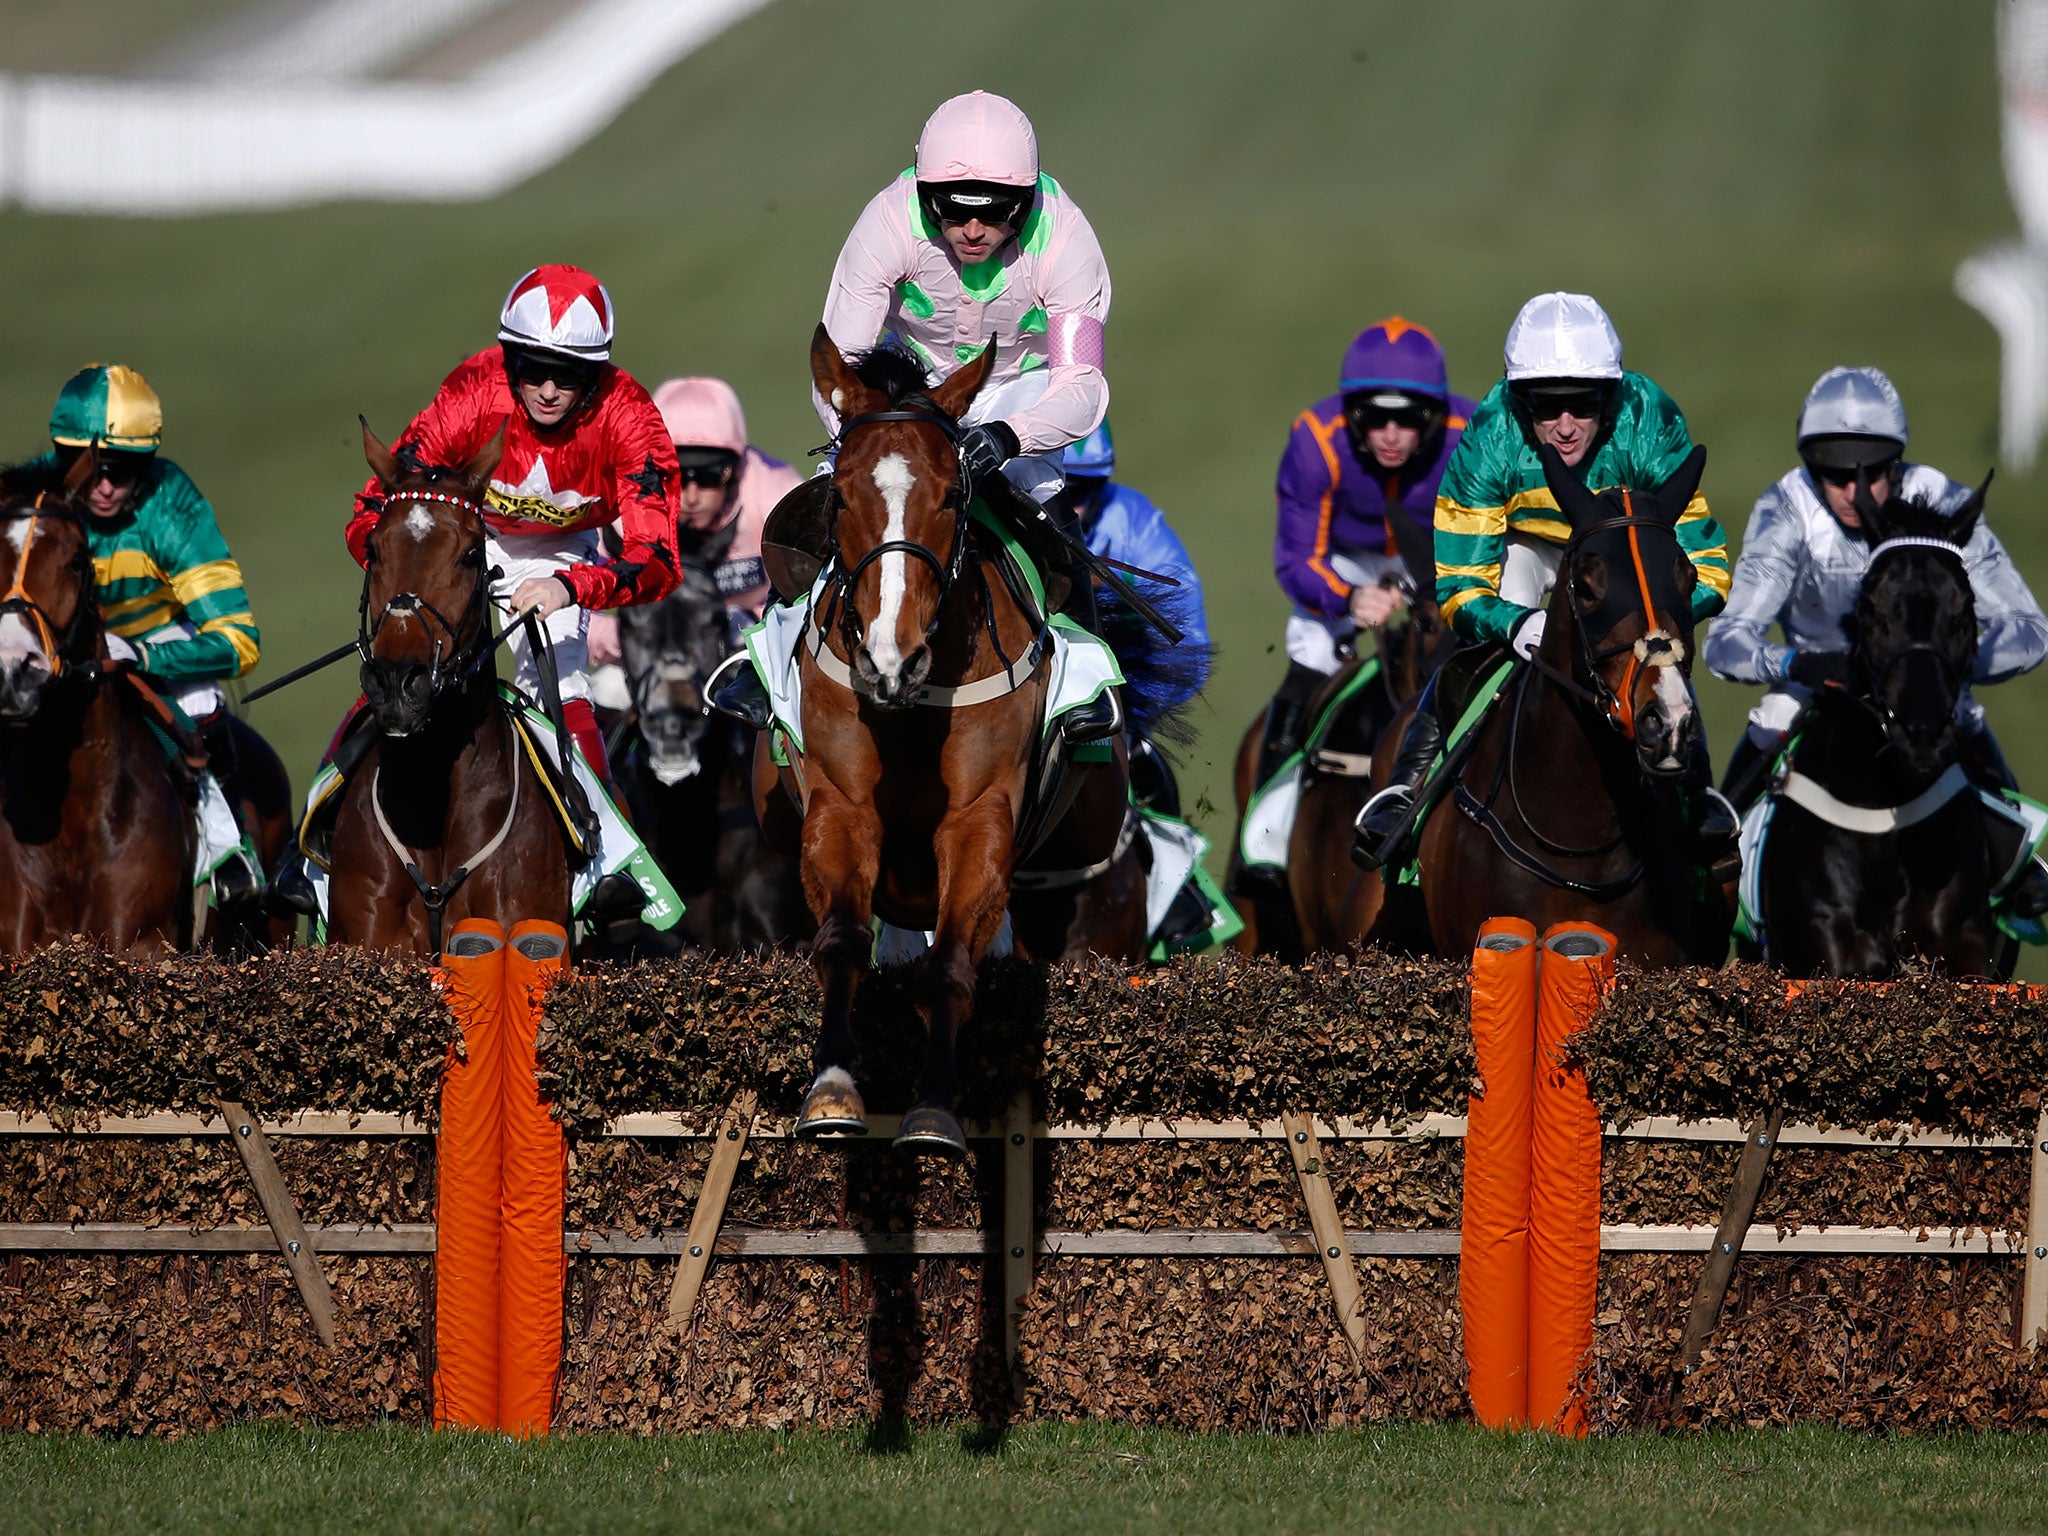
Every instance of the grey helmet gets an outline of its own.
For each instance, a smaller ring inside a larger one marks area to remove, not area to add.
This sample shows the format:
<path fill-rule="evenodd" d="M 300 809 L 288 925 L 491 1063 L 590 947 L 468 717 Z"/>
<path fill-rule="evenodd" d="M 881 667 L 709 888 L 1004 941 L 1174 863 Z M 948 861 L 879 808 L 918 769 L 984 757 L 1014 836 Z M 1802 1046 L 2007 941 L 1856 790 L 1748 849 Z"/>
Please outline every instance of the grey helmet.
<path fill-rule="evenodd" d="M 1907 419 L 1898 391 L 1886 375 L 1878 368 L 1840 366 L 1826 371 L 1807 394 L 1798 422 L 1798 450 L 1808 465 L 1840 470 L 1875 467 L 1896 459 L 1903 453 L 1908 437 Z"/>

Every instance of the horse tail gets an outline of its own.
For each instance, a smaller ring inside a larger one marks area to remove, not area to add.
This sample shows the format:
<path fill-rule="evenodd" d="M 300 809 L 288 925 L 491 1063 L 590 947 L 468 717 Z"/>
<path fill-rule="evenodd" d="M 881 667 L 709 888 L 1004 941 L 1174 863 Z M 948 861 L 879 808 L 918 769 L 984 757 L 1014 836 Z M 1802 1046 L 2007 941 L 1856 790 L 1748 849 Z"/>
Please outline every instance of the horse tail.
<path fill-rule="evenodd" d="M 1158 745 L 1191 746 L 1197 735 L 1190 708 L 1210 674 L 1215 647 L 1187 639 L 1172 645 L 1136 613 L 1111 594 L 1098 593 L 1100 631 L 1115 653 L 1125 677 L 1124 703 L 1136 732 Z M 1169 589 L 1150 596 L 1165 617 L 1185 630 L 1196 627 L 1187 622 L 1194 597 Z"/>

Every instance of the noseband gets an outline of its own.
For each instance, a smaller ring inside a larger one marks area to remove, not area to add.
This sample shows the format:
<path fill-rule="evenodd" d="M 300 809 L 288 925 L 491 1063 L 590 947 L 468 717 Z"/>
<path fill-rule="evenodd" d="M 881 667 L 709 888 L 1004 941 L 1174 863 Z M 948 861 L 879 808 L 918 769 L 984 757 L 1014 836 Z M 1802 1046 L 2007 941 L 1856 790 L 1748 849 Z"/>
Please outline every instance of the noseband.
<path fill-rule="evenodd" d="M 390 598 L 372 619 L 369 610 L 372 569 L 377 561 L 371 544 L 359 605 L 358 651 L 365 665 L 382 665 L 371 651 L 386 622 L 392 618 L 430 616 L 445 632 L 445 640 L 437 636 L 428 670 L 429 695 L 438 695 L 448 684 L 464 682 L 495 649 L 484 616 L 492 574 L 483 567 L 484 536 L 481 532 L 463 553 L 477 553 L 477 580 L 459 620 L 451 621 L 439 608 L 415 592 L 403 591 Z M 405 503 L 434 502 L 454 506 L 476 514 L 481 524 L 484 508 L 467 498 L 435 490 L 416 490 L 388 495 L 386 509 Z M 460 639 L 464 630 L 474 630 L 467 643 Z"/>
<path fill-rule="evenodd" d="M 65 520 L 84 528 L 83 518 L 76 513 L 45 507 L 46 493 L 39 493 L 30 506 L 0 511 L 0 520 L 25 520 L 28 524 L 14 578 L 5 593 L 0 595 L 0 615 L 19 613 L 33 625 L 50 665 L 51 680 L 63 677 L 68 667 L 90 660 L 77 654 L 77 643 L 82 633 L 91 601 L 96 595 L 96 582 L 92 573 L 89 540 L 68 566 L 81 585 L 81 598 L 71 620 L 60 636 L 46 609 L 27 590 L 27 573 L 41 519 L 50 518 Z"/>
<path fill-rule="evenodd" d="M 945 600 L 962 567 L 967 543 L 969 489 L 965 465 L 958 463 L 956 451 L 956 481 L 940 505 L 953 513 L 954 521 L 950 550 L 944 559 L 923 542 L 907 539 L 883 540 L 849 567 L 840 555 L 828 576 L 828 605 L 821 621 L 821 630 L 836 621 L 840 623 L 851 648 L 865 645 L 865 626 L 853 594 L 860 577 L 871 564 L 889 553 L 902 553 L 930 565 L 939 581 L 939 596 L 923 634 L 927 642 L 936 629 Z M 859 415 L 844 422 L 833 445 L 836 452 L 855 429 L 872 424 L 915 422 L 935 427 L 957 448 L 959 425 L 921 396 L 911 396 L 899 408 Z M 835 471 L 827 503 L 828 537 L 835 554 L 839 551 L 838 515 L 847 507 Z"/>

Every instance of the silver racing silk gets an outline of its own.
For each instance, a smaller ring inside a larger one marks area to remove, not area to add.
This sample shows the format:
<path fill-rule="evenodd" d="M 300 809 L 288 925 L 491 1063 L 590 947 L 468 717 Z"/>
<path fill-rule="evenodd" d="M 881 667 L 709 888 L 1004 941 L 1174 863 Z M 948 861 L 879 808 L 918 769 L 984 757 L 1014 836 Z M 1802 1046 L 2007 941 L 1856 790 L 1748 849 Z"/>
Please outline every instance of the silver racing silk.
<path fill-rule="evenodd" d="M 1872 550 L 1859 535 L 1841 527 L 1802 466 L 1788 473 L 1759 496 L 1747 525 L 1726 608 L 1710 623 L 1703 654 L 1711 673 L 1727 681 L 1772 685 L 1784 683 L 1791 658 L 1798 651 L 1844 651 L 1850 646 L 1842 621 L 1853 612 Z M 1975 598 L 1980 641 L 1971 682 L 1996 683 L 2031 670 L 2048 655 L 2048 620 L 2005 549 L 1981 517 L 1962 553 Z M 1928 465 L 1906 464 L 1900 493 L 1908 499 L 1952 511 L 1966 502 L 1972 491 Z M 1784 643 L 1774 642 L 1767 633 L 1774 622 L 1781 628 Z"/>

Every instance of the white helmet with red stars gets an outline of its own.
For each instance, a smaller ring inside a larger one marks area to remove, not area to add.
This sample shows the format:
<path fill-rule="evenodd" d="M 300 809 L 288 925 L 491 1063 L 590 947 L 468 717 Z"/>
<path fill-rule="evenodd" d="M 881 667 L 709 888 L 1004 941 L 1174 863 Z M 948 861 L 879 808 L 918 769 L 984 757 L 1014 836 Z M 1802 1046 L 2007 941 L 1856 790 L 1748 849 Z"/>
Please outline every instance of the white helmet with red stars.
<path fill-rule="evenodd" d="M 614 334 L 614 310 L 607 290 L 593 275 L 572 265 L 545 264 L 528 271 L 508 292 L 501 313 L 498 339 L 513 346 L 591 362 L 608 361 Z"/>

